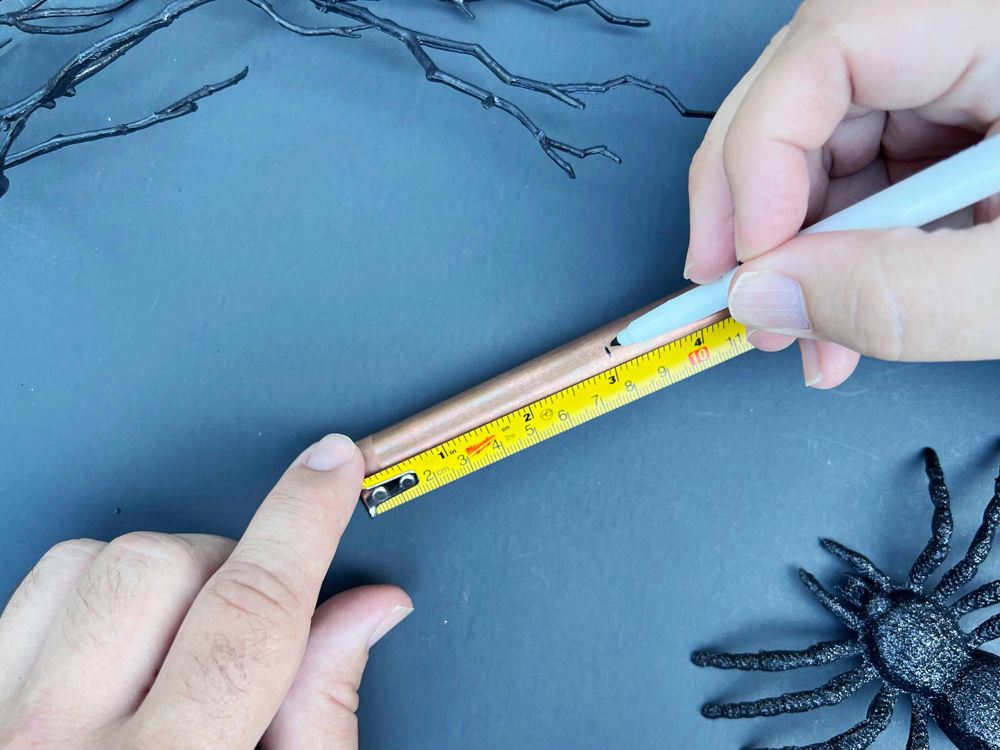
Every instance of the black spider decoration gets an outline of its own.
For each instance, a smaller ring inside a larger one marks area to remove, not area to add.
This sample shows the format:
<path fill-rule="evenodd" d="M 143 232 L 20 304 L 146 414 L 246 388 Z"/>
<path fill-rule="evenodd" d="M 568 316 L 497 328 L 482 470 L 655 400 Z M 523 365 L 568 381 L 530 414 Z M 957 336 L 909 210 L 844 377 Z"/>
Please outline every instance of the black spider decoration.
<path fill-rule="evenodd" d="M 860 655 L 861 664 L 816 689 L 743 703 L 705 705 L 701 712 L 708 718 L 745 718 L 806 711 L 840 702 L 871 680 L 881 680 L 882 687 L 869 706 L 866 719 L 844 733 L 801 750 L 859 750 L 869 747 L 891 721 L 895 700 L 902 692 L 911 695 L 912 711 L 907 750 L 928 750 L 927 719 L 931 716 L 959 750 L 1000 750 L 1000 657 L 977 647 L 1000 637 L 1000 615 L 994 615 L 968 634 L 958 624 L 963 615 L 1000 603 L 1000 581 L 988 582 L 949 605 L 946 601 L 973 578 L 988 555 L 1000 518 L 1000 476 L 995 483 L 995 492 L 984 513 L 983 520 L 964 558 L 944 575 L 932 592 L 924 593 L 924 582 L 947 558 L 953 526 L 949 496 L 936 452 L 927 447 L 924 452 L 931 499 L 935 507 L 931 538 L 901 586 L 894 583 L 866 557 L 831 540 L 821 539 L 822 547 L 856 570 L 839 589 L 844 601 L 827 592 L 811 574 L 800 569 L 800 579 L 819 602 L 856 634 L 848 639 L 819 643 L 800 651 L 764 651 L 754 654 L 699 652 L 691 656 L 697 666 L 758 671 L 777 671 L 825 664 Z"/>

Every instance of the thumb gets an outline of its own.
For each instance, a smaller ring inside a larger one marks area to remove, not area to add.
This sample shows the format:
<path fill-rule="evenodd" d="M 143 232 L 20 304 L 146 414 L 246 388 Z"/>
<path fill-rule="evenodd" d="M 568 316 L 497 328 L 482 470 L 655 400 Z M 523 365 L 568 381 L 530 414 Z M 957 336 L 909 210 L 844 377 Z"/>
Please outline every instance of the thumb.
<path fill-rule="evenodd" d="M 1000 357 L 1000 338 L 995 335 L 995 321 L 1000 314 L 1000 220 L 968 229 L 927 232 L 915 229 L 827 233 L 797 237 L 742 266 L 730 289 L 729 308 L 734 318 L 752 328 L 807 339 L 831 341 L 870 356 L 887 360 L 932 361 L 992 359 Z"/>
<path fill-rule="evenodd" d="M 371 646 L 413 611 L 410 598 L 395 586 L 364 586 L 337 594 L 319 607 L 314 615 L 305 655 L 291 688 L 260 744 L 267 750 L 299 750 L 304 747 L 319 750 L 356 750 L 359 744 L 356 713 L 358 706 L 358 691 Z"/>

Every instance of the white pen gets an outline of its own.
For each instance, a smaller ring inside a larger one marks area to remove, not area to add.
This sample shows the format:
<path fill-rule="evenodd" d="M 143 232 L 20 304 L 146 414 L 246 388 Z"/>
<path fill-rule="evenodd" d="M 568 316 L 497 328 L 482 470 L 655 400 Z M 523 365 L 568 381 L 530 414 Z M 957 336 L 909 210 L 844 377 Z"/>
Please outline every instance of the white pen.
<path fill-rule="evenodd" d="M 801 231 L 800 235 L 843 230 L 885 229 L 901 227 L 920 227 L 974 204 L 1000 192 L 1000 134 L 975 145 Z M 637 344 L 678 329 L 725 309 L 728 305 L 728 289 L 737 269 L 734 268 L 715 281 L 694 288 L 666 302 L 630 323 L 612 342 L 612 346 Z"/>

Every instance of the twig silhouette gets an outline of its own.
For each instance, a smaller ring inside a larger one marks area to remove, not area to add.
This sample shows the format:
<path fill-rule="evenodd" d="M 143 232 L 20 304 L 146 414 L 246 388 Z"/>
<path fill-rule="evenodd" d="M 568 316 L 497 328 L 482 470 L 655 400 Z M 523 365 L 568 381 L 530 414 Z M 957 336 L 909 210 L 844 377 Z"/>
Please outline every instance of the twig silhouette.
<path fill-rule="evenodd" d="M 431 82 L 441 83 L 480 102 L 484 108 L 501 110 L 516 119 L 538 143 L 544 153 L 570 177 L 575 177 L 575 171 L 564 155 L 581 159 L 598 154 L 621 164 L 620 157 L 604 145 L 579 147 L 551 138 L 517 105 L 489 90 L 443 69 L 430 57 L 429 50 L 471 56 L 506 86 L 521 88 L 546 95 L 578 110 L 586 107 L 579 95 L 602 94 L 623 86 L 637 87 L 665 98 L 683 118 L 711 118 L 714 113 L 687 108 L 669 88 L 628 74 L 604 83 L 551 83 L 513 74 L 480 45 L 430 34 L 403 26 L 359 4 L 364 0 L 310 0 L 319 11 L 345 19 L 350 25 L 313 27 L 299 25 L 281 16 L 269 0 L 248 0 L 282 28 L 301 36 L 333 36 L 358 39 L 363 31 L 375 31 L 400 41 Z M 223 81 L 203 87 L 151 115 L 133 121 L 68 135 L 58 134 L 34 146 L 15 152 L 13 146 L 31 117 L 42 109 L 53 109 L 59 99 L 75 96 L 78 86 L 107 67 L 157 31 L 171 25 L 177 18 L 214 0 L 174 0 L 153 16 L 96 42 L 69 60 L 48 81 L 26 97 L 0 108 L 0 197 L 10 188 L 6 170 L 69 146 L 133 133 L 198 111 L 198 101 L 239 83 L 247 75 L 247 69 Z M 45 8 L 46 0 L 33 0 L 27 7 L 0 15 L 0 23 L 30 34 L 64 34 L 89 32 L 107 23 L 112 13 L 128 5 L 133 0 L 115 0 L 107 5 L 84 8 Z M 526 0 L 556 11 L 584 5 L 609 24 L 637 27 L 648 26 L 647 20 L 614 15 L 594 0 Z M 76 25 L 50 25 L 42 22 L 79 17 L 99 19 Z M 442 0 L 472 17 L 469 5 L 480 0 Z"/>

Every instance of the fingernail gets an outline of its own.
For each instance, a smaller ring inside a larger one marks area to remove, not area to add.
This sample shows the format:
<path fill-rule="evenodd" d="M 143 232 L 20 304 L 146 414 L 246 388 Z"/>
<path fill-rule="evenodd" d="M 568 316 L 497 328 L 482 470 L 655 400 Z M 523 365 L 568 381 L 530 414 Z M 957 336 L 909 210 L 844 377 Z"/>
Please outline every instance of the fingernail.
<path fill-rule="evenodd" d="M 748 343 L 756 349 L 756 345 L 754 342 L 754 337 L 758 332 L 758 330 L 753 328 L 747 327 L 746 330 L 746 338 Z"/>
<path fill-rule="evenodd" d="M 823 380 L 824 376 L 821 367 L 818 347 L 816 341 L 805 339 L 800 339 L 800 347 L 803 363 L 803 373 L 806 387 L 811 387 Z"/>
<path fill-rule="evenodd" d="M 381 622 L 369 638 L 368 645 L 369 649 L 404 619 L 413 612 L 413 607 L 395 606 Z"/>
<path fill-rule="evenodd" d="M 346 463 L 353 455 L 356 449 L 355 444 L 346 436 L 339 434 L 331 434 L 326 436 L 314 445 L 305 463 L 307 467 L 320 471 L 332 471 Z"/>
<path fill-rule="evenodd" d="M 690 280 L 690 273 L 693 266 L 693 262 L 689 261 L 685 265 L 682 276 L 685 280 Z"/>
<path fill-rule="evenodd" d="M 811 326 L 806 311 L 802 288 L 795 280 L 777 273 L 748 271 L 738 276 L 729 296 L 729 309 L 735 319 L 747 326 L 768 331 L 794 335 L 798 332 L 809 330 Z"/>

